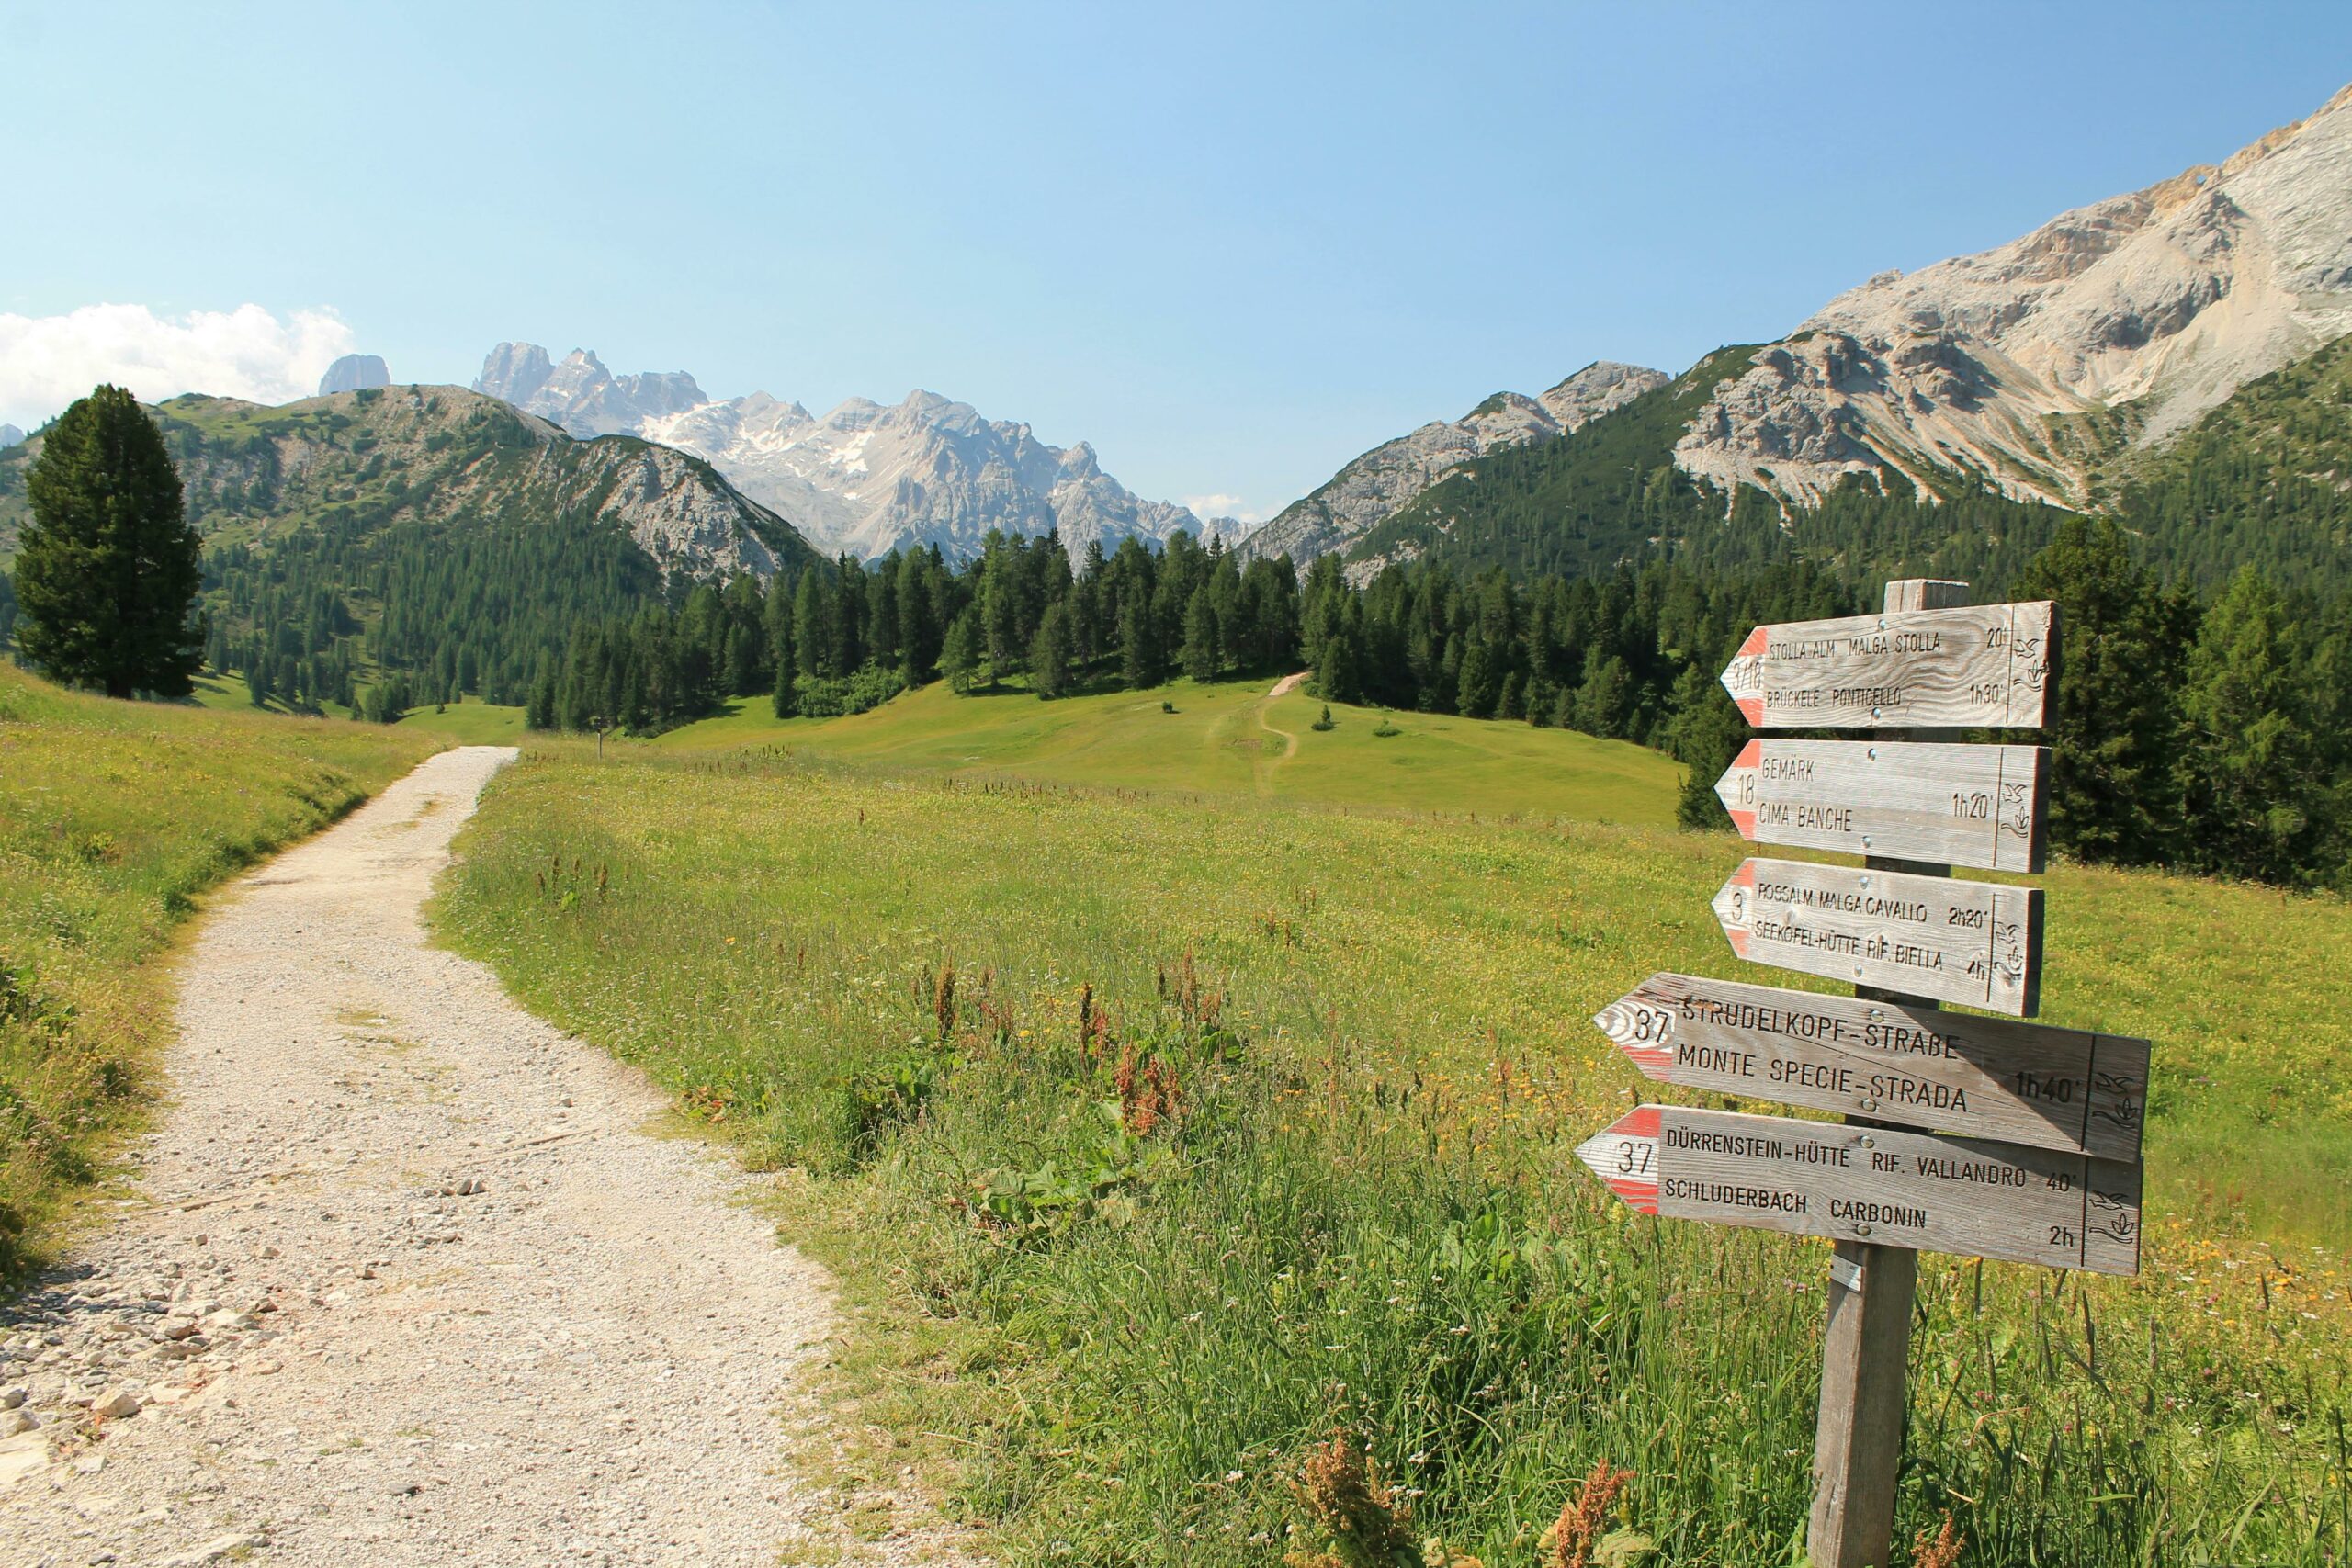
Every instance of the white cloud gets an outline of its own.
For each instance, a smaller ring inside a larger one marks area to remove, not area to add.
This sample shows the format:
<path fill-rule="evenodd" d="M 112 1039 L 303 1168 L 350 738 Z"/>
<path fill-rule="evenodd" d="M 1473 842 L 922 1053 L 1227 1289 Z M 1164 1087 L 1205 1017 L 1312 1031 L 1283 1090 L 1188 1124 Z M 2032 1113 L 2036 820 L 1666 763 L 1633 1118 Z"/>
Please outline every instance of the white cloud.
<path fill-rule="evenodd" d="M 1246 507 L 1241 497 L 1222 492 L 1183 497 L 1183 504 L 1204 521 L 1217 517 L 1228 517 L 1246 525 L 1254 525 L 1264 520 L 1261 513 Z"/>
<path fill-rule="evenodd" d="M 99 304 L 45 318 L 0 313 L 0 419 L 29 429 L 106 381 L 126 387 L 146 402 L 193 391 L 275 404 L 313 395 L 326 367 L 354 347 L 352 330 L 330 310 L 299 310 L 281 317 L 254 303 L 227 311 L 195 311 L 177 318 L 160 317 L 143 305 Z"/>

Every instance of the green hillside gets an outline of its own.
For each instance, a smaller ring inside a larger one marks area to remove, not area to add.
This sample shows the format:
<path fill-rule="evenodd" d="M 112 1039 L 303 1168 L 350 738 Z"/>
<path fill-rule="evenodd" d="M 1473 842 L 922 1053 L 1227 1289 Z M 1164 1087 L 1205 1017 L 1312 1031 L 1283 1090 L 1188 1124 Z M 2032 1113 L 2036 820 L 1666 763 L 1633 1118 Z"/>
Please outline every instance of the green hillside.
<path fill-rule="evenodd" d="M 401 671 L 435 697 L 457 689 L 517 704 L 537 671 L 558 657 L 572 628 L 676 600 L 694 576 L 725 576 L 746 559 L 798 571 L 818 558 L 790 524 L 741 497 L 702 460 L 627 436 L 578 441 L 497 400 L 453 387 L 395 387 L 317 398 L 274 408 L 190 394 L 152 410 L 182 477 L 190 519 L 206 540 L 204 608 L 213 626 L 208 661 L 215 670 L 259 671 L 273 693 L 298 693 L 311 705 L 340 699 L 376 671 Z M 6 565 L 28 515 L 23 473 L 41 447 L 39 436 L 0 456 L 0 565 Z M 709 525 L 699 550 L 657 560 L 630 529 L 690 514 Z"/>
<path fill-rule="evenodd" d="M 1742 369 L 1757 350 L 1747 345 L 1719 349 L 1681 376 L 1559 438 L 1494 452 L 1436 484 L 1348 549 L 1350 561 L 1420 558 L 1467 572 L 1497 565 L 1521 575 L 1601 576 L 1666 553 L 1709 571 L 1733 570 L 1801 556 L 1836 568 L 1851 581 L 1907 576 L 1957 577 L 1982 583 L 2003 581 L 2054 535 L 2062 511 L 2009 502 L 1956 480 L 1939 506 L 1921 507 L 1908 480 L 1889 473 L 1878 486 L 1851 481 L 1814 510 L 1784 522 L 1779 502 L 1750 487 L 1731 497 L 1690 479 L 1673 464 L 1673 446 L 1718 383 Z"/>
<path fill-rule="evenodd" d="M 2304 360 L 2247 384 L 2184 434 L 2154 455 L 2137 454 L 2116 465 L 2103 485 L 2107 507 L 2144 540 L 2150 558 L 2205 585 L 2220 581 L 2242 565 L 2252 564 L 2277 581 L 2312 588 L 2352 582 L 2352 337 L 2346 337 Z"/>
<path fill-rule="evenodd" d="M 1025 691 L 961 697 L 938 682 L 864 714 L 837 718 L 776 720 L 761 703 L 738 703 L 727 716 L 684 726 L 643 745 L 662 754 L 760 746 L 893 768 L 1107 787 L 1240 796 L 1426 813 L 1668 824 L 1681 772 L 1670 759 L 1631 743 L 1511 723 L 1329 705 L 1333 728 L 1315 730 L 1325 705 L 1298 689 L 1273 698 L 1268 682 L 1179 682 L 1151 691 L 1109 693 L 1043 703 Z"/>
<path fill-rule="evenodd" d="M 1928 506 L 1903 476 L 1883 468 L 1875 482 L 1852 479 L 1813 508 L 1789 509 L 1752 488 L 1728 497 L 1675 468 L 1672 448 L 1715 385 L 1745 366 L 1753 347 L 1721 349 L 1682 376 L 1563 437 L 1489 454 L 1433 486 L 1347 550 L 1350 561 L 1426 558 L 1468 571 L 1497 565 L 1520 574 L 1601 575 L 1665 553 L 1702 569 L 1736 569 L 1801 556 L 1859 583 L 1904 575 L 1957 577 L 1996 592 L 2054 535 L 2064 511 L 2005 499 L 1962 473 L 1950 474 Z M 2098 422 L 2052 422 L 2052 436 L 2116 452 L 2092 483 L 2097 508 L 2120 520 L 2160 571 L 2210 587 L 2248 564 L 2282 583 L 2324 592 L 2352 581 L 2352 337 L 2247 385 L 2188 433 L 2154 453 L 2122 447 L 2129 410 Z"/>

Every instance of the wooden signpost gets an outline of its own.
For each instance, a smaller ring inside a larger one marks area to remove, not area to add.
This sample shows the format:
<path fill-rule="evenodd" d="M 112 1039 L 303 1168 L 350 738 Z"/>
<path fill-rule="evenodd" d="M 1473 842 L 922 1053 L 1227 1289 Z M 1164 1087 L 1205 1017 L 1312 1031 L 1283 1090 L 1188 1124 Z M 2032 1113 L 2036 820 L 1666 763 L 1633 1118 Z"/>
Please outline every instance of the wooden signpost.
<path fill-rule="evenodd" d="M 1718 892 L 1712 907 L 1735 953 L 1750 961 L 2021 1017 L 2036 1011 L 2041 938 L 2041 891 L 2031 888 L 1805 862 L 1749 859 Z"/>
<path fill-rule="evenodd" d="M 2048 752 L 2039 747 L 1751 739 L 1715 786 L 1736 829 L 1751 841 L 1951 863 L 2000 871 L 2036 873 L 2042 869 Z"/>
<path fill-rule="evenodd" d="M 1577 1153 L 1626 1203 L 1646 1213 L 1909 1248 L 1951 1251 L 2058 1268 L 2128 1275 L 2137 1271 L 2141 1187 L 2139 1165 L 2038 1149 L 1845 1124 L 1645 1104 L 1579 1146 Z"/>
<path fill-rule="evenodd" d="M 1937 608 L 1756 627 L 1721 678 L 1749 724 L 1761 728 L 1877 728 L 1888 727 L 2038 727 L 2044 724 L 2051 690 L 2053 605 L 2042 602 L 1987 606 Z"/>
<path fill-rule="evenodd" d="M 1843 1123 L 1645 1104 L 1585 1143 L 1577 1154 L 1622 1199 L 1648 1213 L 1823 1236 L 1833 1241 L 1808 1551 L 1815 1568 L 1885 1568 L 1904 1427 L 1906 1351 L 1919 1249 L 1946 1250 L 2060 1268 L 2127 1274 L 2138 1270 L 2141 1138 L 2150 1051 L 2146 1041 L 1940 1011 L 1947 1001 L 2023 1018 L 2038 1010 L 2043 897 L 2038 888 L 1950 880 L 1951 863 L 2030 874 L 2042 866 L 2048 754 L 2035 746 L 1954 745 L 1957 728 L 2037 728 L 2049 721 L 2057 626 L 2049 602 L 1968 607 L 1965 583 L 1890 582 L 1883 615 L 1756 627 L 1722 678 L 1745 716 L 1758 728 L 1872 730 L 1865 741 L 1752 740 L 1716 787 L 1749 840 L 1862 854 L 1861 867 L 1752 858 L 1723 887 L 1713 906 L 1736 953 L 1752 961 L 1854 984 L 1851 999 L 1660 973 L 1601 1011 L 1595 1021 L 1647 1077 L 1661 1082 L 1846 1114 Z"/>
<path fill-rule="evenodd" d="M 1654 976 L 1596 1016 L 1598 1027 L 1649 1077 L 1659 1082 L 1988 1139 L 2124 1161 L 2139 1159 L 2151 1046 L 2144 1040 L 2010 1021 L 1897 1003 L 1834 997 L 1666 973 Z"/>

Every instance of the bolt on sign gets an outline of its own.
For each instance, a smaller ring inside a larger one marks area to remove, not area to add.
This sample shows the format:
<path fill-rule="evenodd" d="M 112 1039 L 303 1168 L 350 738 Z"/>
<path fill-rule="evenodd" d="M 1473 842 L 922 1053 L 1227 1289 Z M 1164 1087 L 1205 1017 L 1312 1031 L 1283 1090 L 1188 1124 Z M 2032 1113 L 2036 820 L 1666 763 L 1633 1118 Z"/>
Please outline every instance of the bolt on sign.
<path fill-rule="evenodd" d="M 1713 909 L 1736 954 L 1752 961 L 1928 998 L 2025 1017 L 2037 1009 L 2042 919 L 2041 889 L 1792 861 L 1751 859 L 1744 863 L 1713 899 Z"/>
<path fill-rule="evenodd" d="M 1648 1078 L 1746 1099 L 1761 1099 L 1967 1136 L 2129 1161 L 2139 1159 L 2151 1047 L 2146 1040 L 1989 1018 L 1883 1000 L 1835 997 L 1661 972 L 1598 1013 L 1594 1022 Z"/>
<path fill-rule="evenodd" d="M 1579 1146 L 1577 1153 L 1628 1206 L 1649 1214 L 1919 1249 L 1949 1251 L 2052 1267 L 2126 1275 L 2137 1272 L 2141 1190 L 2140 1166 L 2050 1151 L 1863 1126 L 1644 1104 Z"/>
<path fill-rule="evenodd" d="M 2048 751 L 2030 746 L 1751 739 L 1715 787 L 1736 828 L 1750 841 L 2036 874 L 2042 869 Z"/>
<path fill-rule="evenodd" d="M 2136 1273 L 2141 1229 L 2141 1145 L 2151 1047 L 2138 1039 L 2020 1022 L 2038 1010 L 2043 894 L 2035 887 L 1950 879 L 1952 864 L 2032 874 L 2044 862 L 2049 753 L 2034 745 L 1957 745 L 1919 730 L 2040 728 L 2050 720 L 2057 616 L 2050 602 L 1966 606 L 1964 584 L 1915 580 L 1887 584 L 1885 614 L 1755 627 L 1722 677 L 1745 717 L 1758 729 L 1871 729 L 1864 740 L 1752 739 L 1716 784 L 1735 824 L 1750 841 L 1862 855 L 1862 866 L 1749 858 L 1715 896 L 1713 908 L 1736 953 L 1747 961 L 1853 984 L 1851 998 L 1659 973 L 1599 1013 L 1595 1022 L 1651 1080 L 1847 1116 L 1838 1122 L 1645 1103 L 1583 1144 L 1577 1153 L 1621 1200 L 1645 1213 L 1823 1237 L 1833 1241 L 1808 1549 L 1815 1568 L 1861 1568 L 1888 1562 L 1917 1251 L 1937 1250 L 2109 1274 Z M 1946 1002 L 2009 1017 L 1944 1012 Z"/>
<path fill-rule="evenodd" d="M 1871 728 L 1883 727 L 2032 728 L 2045 724 L 2051 691 L 2054 605 L 2041 602 L 1897 613 L 1758 626 L 1745 641 L 1721 679 L 1749 724 L 1759 728 Z"/>

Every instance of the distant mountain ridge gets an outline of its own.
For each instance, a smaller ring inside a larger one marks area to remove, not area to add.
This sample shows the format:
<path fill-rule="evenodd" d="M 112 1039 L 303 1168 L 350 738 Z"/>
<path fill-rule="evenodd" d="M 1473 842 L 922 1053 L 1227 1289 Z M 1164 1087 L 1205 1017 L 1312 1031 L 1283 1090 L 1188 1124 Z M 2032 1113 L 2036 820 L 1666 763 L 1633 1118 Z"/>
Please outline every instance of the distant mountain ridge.
<path fill-rule="evenodd" d="M 276 536 L 308 525 L 353 525 L 368 531 L 403 524 L 510 525 L 543 519 L 602 526 L 623 533 L 663 578 L 721 581 L 743 571 L 763 580 L 816 558 L 792 524 L 741 496 L 702 459 L 632 437 L 577 441 L 541 420 L 461 388 L 426 387 L 363 389 L 271 407 L 191 393 L 166 400 L 153 409 L 180 470 L 191 519 L 209 538 Z M 0 464 L 0 553 L 10 552 L 27 513 L 23 471 L 40 450 L 38 436 Z"/>
<path fill-rule="evenodd" d="M 1390 518 L 1416 495 L 1446 479 L 1470 460 L 1499 449 L 1565 435 L 1669 379 L 1663 372 L 1604 360 L 1587 367 L 1534 398 L 1509 391 L 1492 395 L 1459 421 L 1432 422 L 1352 459 L 1318 490 L 1289 506 L 1249 537 L 1241 547 L 1246 555 L 1272 558 L 1286 553 L 1300 562 L 1351 544 Z"/>
<path fill-rule="evenodd" d="M 318 390 L 320 396 L 389 386 L 391 378 L 386 363 L 379 355 L 345 355 L 332 363 L 322 377 Z"/>
<path fill-rule="evenodd" d="M 1914 498 L 1930 507 L 1985 495 L 2029 511 L 1969 510 L 1986 527 L 2043 509 L 2110 510 L 2162 451 L 2258 380 L 2305 362 L 2352 331 L 2352 86 L 2308 118 L 2267 135 L 2227 159 L 2061 215 L 2012 243 L 1904 274 L 1885 272 L 1835 298 L 1782 340 L 1713 354 L 1656 397 L 1664 378 L 1623 380 L 1582 423 L 1553 431 L 1515 420 L 1520 405 L 1494 399 L 1460 423 L 1431 425 L 1372 450 L 1270 522 L 1249 547 L 1345 555 L 1353 577 L 1433 551 L 1459 561 L 1579 562 L 1595 570 L 1673 537 L 1713 548 L 1702 536 L 1677 532 L 1709 495 L 1717 518 L 1760 496 L 1794 539 L 1826 508 L 1859 526 L 1854 489 L 1904 502 L 1867 525 L 1882 544 Z M 1950 520 L 1910 530 L 1954 547 Z M 2237 425 L 2278 417 L 2276 397 Z M 1577 473 L 1583 462 L 1618 464 L 1615 475 Z"/>
<path fill-rule="evenodd" d="M 2078 508 L 2093 503 L 2095 476 L 2121 448 L 2162 445 L 2253 379 L 2298 361 L 2352 330 L 2352 86 L 2310 117 L 2268 134 L 2216 165 L 2200 165 L 2141 190 L 2065 212 L 2012 243 L 1905 274 L 1886 272 L 1838 297 L 1720 389 L 1676 447 L 1679 467 L 1722 488 L 1748 483 L 1806 505 L 1848 477 L 1899 472 L 1932 491 L 1946 475 L 1963 475 L 2012 497 Z"/>
<path fill-rule="evenodd" d="M 821 416 L 763 393 L 711 400 L 686 372 L 616 376 L 589 350 L 576 350 L 558 363 L 537 344 L 509 343 L 492 350 L 474 388 L 548 420 L 578 436 L 624 432 L 703 457 L 751 498 L 794 519 L 819 547 L 871 560 L 896 550 L 936 545 L 953 560 L 975 555 L 990 528 L 1033 536 L 1057 529 L 1074 558 L 1094 542 L 1108 548 L 1131 536 L 1157 543 L 1178 530 L 1236 536 L 1242 530 L 1229 519 L 1203 520 L 1184 506 L 1139 499 L 1105 472 L 1087 442 L 1060 449 L 1039 441 L 1025 423 L 985 419 L 969 405 L 918 389 L 895 406 L 854 397 Z"/>

